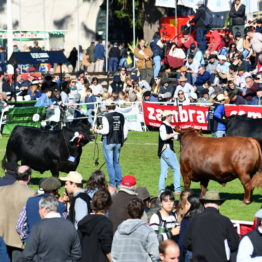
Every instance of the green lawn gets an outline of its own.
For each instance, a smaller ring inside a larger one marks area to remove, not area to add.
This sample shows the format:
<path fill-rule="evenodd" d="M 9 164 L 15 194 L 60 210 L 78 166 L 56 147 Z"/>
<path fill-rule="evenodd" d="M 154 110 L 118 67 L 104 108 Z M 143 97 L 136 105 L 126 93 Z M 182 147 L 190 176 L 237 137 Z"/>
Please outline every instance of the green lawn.
<path fill-rule="evenodd" d="M 128 139 L 123 148 L 121 154 L 121 160 L 123 175 L 128 174 L 134 175 L 137 178 L 138 186 L 146 186 L 152 196 L 157 196 L 157 191 L 158 179 L 160 171 L 160 162 L 157 156 L 157 150 L 158 132 L 129 132 Z M 262 189 L 255 188 L 254 193 L 253 202 L 247 206 L 242 205 L 243 195 L 243 188 L 238 179 L 237 179 L 229 183 L 224 187 L 213 181 L 210 182 L 208 189 L 211 190 L 218 190 L 223 198 L 227 199 L 220 211 L 232 219 L 241 220 L 253 220 L 254 213 L 261 207 L 262 199 Z M 83 152 L 80 163 L 77 170 L 87 179 L 92 172 L 103 164 L 104 160 L 99 136 L 98 141 L 99 141 L 100 155 L 99 166 L 95 166 L 93 158 L 94 154 L 94 143 L 89 144 L 83 148 Z M 49 171 L 43 174 L 33 171 L 32 188 L 37 188 L 40 178 L 50 176 Z M 0 140 L 0 159 L 2 159 L 5 152 L 5 149 L 8 138 L 7 136 L 3 136 Z M 199 183 L 192 183 L 191 187 L 195 191 L 199 193 Z M 167 182 L 167 186 L 171 186 L 173 181 L 171 172 L 170 171 Z M 179 143 L 176 141 L 176 151 L 179 155 Z M 105 165 L 101 168 L 106 174 L 106 169 Z M 62 176 L 66 174 L 61 174 Z"/>

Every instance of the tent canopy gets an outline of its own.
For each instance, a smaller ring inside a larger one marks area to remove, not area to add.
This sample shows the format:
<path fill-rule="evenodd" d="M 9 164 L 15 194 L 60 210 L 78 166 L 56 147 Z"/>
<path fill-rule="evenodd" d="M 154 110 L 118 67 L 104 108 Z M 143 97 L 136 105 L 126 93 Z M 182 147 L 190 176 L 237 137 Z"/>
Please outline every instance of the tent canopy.
<path fill-rule="evenodd" d="M 64 54 L 60 51 L 42 51 L 40 52 L 13 52 L 8 62 L 10 64 L 18 64 L 16 65 L 23 64 L 31 64 L 50 63 L 58 63 L 60 64 L 68 62 Z"/>

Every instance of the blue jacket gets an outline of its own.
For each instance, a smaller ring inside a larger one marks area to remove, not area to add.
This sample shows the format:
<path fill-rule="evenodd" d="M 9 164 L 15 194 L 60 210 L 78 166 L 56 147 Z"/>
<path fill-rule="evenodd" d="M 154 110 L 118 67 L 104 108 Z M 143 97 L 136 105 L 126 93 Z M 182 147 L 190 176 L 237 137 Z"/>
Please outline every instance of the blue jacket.
<path fill-rule="evenodd" d="M 154 37 L 151 41 L 150 43 L 150 47 L 153 53 L 153 56 L 159 56 L 161 57 L 163 53 L 163 51 L 157 44 L 157 42 L 162 38 L 158 37 Z"/>
<path fill-rule="evenodd" d="M 0 261 L 3 262 L 10 262 L 9 256 L 8 255 L 6 246 L 2 237 L 0 237 Z"/>
<path fill-rule="evenodd" d="M 41 218 L 38 211 L 39 209 L 39 202 L 44 196 L 48 196 L 48 194 L 42 194 L 44 195 L 39 195 L 32 197 L 31 197 L 27 200 L 26 207 L 27 224 L 28 228 L 28 233 L 30 233 L 34 224 L 41 220 Z M 58 212 L 62 216 L 66 211 L 66 207 L 63 203 L 59 201 Z"/>
<path fill-rule="evenodd" d="M 53 103 L 49 97 L 47 97 L 45 93 L 43 93 L 40 98 L 39 98 L 34 106 L 36 107 L 47 106 L 51 106 Z"/>
<path fill-rule="evenodd" d="M 225 105 L 222 104 L 218 105 L 214 112 L 214 116 L 218 119 L 222 119 L 222 118 L 225 114 L 224 106 Z M 224 123 L 218 122 L 217 129 L 217 131 L 225 131 L 226 129 L 226 125 Z"/>
<path fill-rule="evenodd" d="M 93 95 L 89 95 L 91 96 L 86 96 L 85 99 L 85 103 L 92 103 L 96 102 L 96 97 Z M 94 109 L 94 104 L 87 104 L 86 107 L 87 111 L 89 109 Z"/>
<path fill-rule="evenodd" d="M 100 59 L 104 59 L 105 55 L 104 56 L 105 51 L 104 46 L 102 44 L 98 43 L 95 47 L 94 52 L 94 56 L 95 60 Z"/>
<path fill-rule="evenodd" d="M 0 186 L 4 186 L 13 184 L 16 180 L 16 179 L 15 175 L 10 174 L 6 173 L 5 176 L 0 178 Z"/>
<path fill-rule="evenodd" d="M 202 85 L 207 81 L 209 80 L 211 76 L 209 72 L 205 71 L 203 75 L 200 75 L 198 72 L 198 75 L 196 79 L 195 85 L 198 86 Z"/>

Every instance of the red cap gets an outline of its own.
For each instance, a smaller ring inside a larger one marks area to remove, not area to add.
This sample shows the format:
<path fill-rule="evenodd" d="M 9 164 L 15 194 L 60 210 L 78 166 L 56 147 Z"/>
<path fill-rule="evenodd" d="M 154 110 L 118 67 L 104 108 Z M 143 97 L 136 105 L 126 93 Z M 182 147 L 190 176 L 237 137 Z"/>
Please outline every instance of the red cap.
<path fill-rule="evenodd" d="M 136 178 L 134 176 L 126 175 L 128 176 L 124 176 L 122 179 L 121 186 L 129 188 L 134 187 L 136 184 Z"/>

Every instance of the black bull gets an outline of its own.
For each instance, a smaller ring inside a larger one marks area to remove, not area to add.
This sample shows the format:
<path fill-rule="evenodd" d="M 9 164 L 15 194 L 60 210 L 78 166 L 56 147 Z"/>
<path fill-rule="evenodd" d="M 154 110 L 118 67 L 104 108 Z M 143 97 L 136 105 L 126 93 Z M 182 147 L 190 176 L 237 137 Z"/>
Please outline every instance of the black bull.
<path fill-rule="evenodd" d="M 227 127 L 227 131 L 226 132 L 227 136 L 235 136 L 252 137 L 258 140 L 261 146 L 262 146 L 262 119 L 255 119 L 246 117 L 246 116 L 233 115 L 231 116 L 226 118 L 224 121 Z"/>
<path fill-rule="evenodd" d="M 27 165 L 36 170 L 42 173 L 48 170 L 50 170 L 53 176 L 59 176 L 59 171 L 66 172 L 77 170 L 76 169 L 79 163 L 82 152 L 82 147 L 94 138 L 90 131 L 90 124 L 85 124 L 80 122 L 80 123 L 66 127 L 59 131 L 48 131 L 37 128 L 24 126 L 16 126 L 11 134 L 7 144 L 5 157 L 4 157 L 3 162 L 8 163 L 16 163 L 21 160 L 21 164 Z"/>

